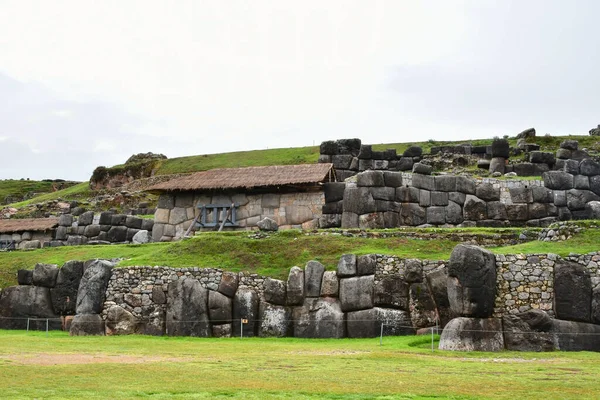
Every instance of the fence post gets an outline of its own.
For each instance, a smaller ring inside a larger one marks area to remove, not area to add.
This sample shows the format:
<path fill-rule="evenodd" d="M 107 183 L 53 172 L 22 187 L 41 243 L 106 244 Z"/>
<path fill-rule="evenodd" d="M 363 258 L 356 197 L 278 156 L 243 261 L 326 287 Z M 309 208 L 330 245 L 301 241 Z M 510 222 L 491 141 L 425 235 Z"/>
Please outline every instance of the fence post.
<path fill-rule="evenodd" d="M 49 321 L 50 320 L 46 319 L 46 336 L 48 336 L 49 326 Z"/>
<path fill-rule="evenodd" d="M 434 352 L 434 327 L 432 327 L 431 330 L 431 351 Z"/>
<path fill-rule="evenodd" d="M 383 333 L 384 327 L 384 323 L 381 323 L 380 338 L 380 346 L 382 346 Z"/>
<path fill-rule="evenodd" d="M 240 339 L 243 339 L 243 319 L 241 319 L 240 322 Z"/>
<path fill-rule="evenodd" d="M 29 316 L 27 319 L 27 332 L 29 332 L 30 322 Z"/>

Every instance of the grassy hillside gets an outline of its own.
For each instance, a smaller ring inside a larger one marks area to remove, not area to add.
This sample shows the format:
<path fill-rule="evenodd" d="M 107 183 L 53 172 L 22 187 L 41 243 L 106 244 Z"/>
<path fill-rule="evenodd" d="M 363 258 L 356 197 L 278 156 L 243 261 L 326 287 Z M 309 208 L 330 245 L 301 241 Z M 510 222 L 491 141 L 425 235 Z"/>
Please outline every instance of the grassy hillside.
<path fill-rule="evenodd" d="M 52 194 L 56 188 L 68 187 L 74 185 L 76 182 L 55 182 L 48 180 L 41 181 L 29 180 L 24 179 L 20 180 L 6 179 L 8 180 L 0 180 L 0 204 L 8 204 L 8 200 L 16 198 L 22 199 L 28 197 L 33 197 L 34 194 L 45 193 Z"/>
<path fill-rule="evenodd" d="M 145 245 L 119 245 L 63 247 L 26 251 L 0 252 L 0 288 L 16 284 L 17 269 L 32 269 L 37 262 L 61 265 L 68 260 L 86 260 L 96 258 L 124 258 L 118 265 L 122 267 L 126 266 L 157 265 L 176 267 L 216 267 L 231 271 L 245 271 L 284 279 L 293 265 L 302 266 L 310 260 L 319 260 L 330 270 L 335 269 L 340 256 L 347 253 L 362 254 L 378 253 L 408 258 L 439 260 L 448 259 L 452 250 L 462 239 L 452 234 L 461 231 L 470 232 L 465 229 L 438 230 L 439 238 L 435 240 L 408 239 L 401 237 L 357 238 L 338 235 L 308 235 L 296 230 L 283 231 L 263 239 L 250 238 L 248 232 L 204 233 L 187 240 L 170 243 L 156 243 Z M 553 243 L 534 241 L 518 245 L 491 249 L 496 253 L 554 253 L 565 256 L 572 252 L 583 253 L 600 250 L 600 230 L 589 229 L 565 242 Z M 476 230 L 482 235 L 486 230 Z"/>
<path fill-rule="evenodd" d="M 288 148 L 247 151 L 202 155 L 174 158 L 162 161 L 161 165 L 156 174 L 169 174 L 202 171 L 217 168 L 229 168 L 259 166 L 278 165 L 288 165 L 312 163 L 316 163 L 319 156 L 319 146 L 312 146 L 310 147 Z"/>
<path fill-rule="evenodd" d="M 94 194 L 90 189 L 88 182 L 82 182 L 68 188 L 49 193 L 42 194 L 27 200 L 10 204 L 8 206 L 17 208 L 37 203 L 59 199 L 68 200 L 79 200 L 86 199 Z"/>

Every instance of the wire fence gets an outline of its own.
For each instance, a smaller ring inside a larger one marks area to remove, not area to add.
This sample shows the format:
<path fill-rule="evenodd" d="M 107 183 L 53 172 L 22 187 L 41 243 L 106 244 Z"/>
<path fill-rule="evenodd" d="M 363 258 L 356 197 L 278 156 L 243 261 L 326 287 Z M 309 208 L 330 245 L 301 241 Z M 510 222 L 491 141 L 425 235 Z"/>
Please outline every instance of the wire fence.
<path fill-rule="evenodd" d="M 287 319 L 281 319 L 276 322 L 292 327 L 297 324 L 311 325 L 316 328 L 324 328 L 335 334 L 330 336 L 319 336 L 319 338 L 379 338 L 379 346 L 383 346 L 383 339 L 387 336 L 409 336 L 408 332 L 416 333 L 417 329 L 411 325 L 391 324 L 371 319 L 342 319 L 311 321 L 303 321 Z M 231 338 L 238 337 L 242 340 L 246 337 L 274 337 L 293 336 L 295 335 L 277 335 L 261 334 L 261 325 L 265 323 L 272 325 L 274 320 L 260 319 L 244 319 L 235 320 L 197 320 L 160 320 L 163 335 L 172 336 L 192 336 L 194 335 L 176 334 L 186 330 L 192 332 L 196 324 L 208 329 L 215 326 L 231 325 L 230 334 Z M 597 325 L 597 332 L 562 332 L 551 329 L 542 331 L 529 331 L 498 329 L 456 329 L 442 328 L 437 325 L 418 329 L 423 337 L 423 331 L 431 336 L 431 351 L 435 350 L 436 335 L 446 332 L 457 332 L 461 334 L 473 333 L 482 334 L 520 335 L 525 336 L 529 335 L 550 334 L 557 337 L 563 336 L 576 337 L 600 337 L 600 325 Z M 5 329 L 9 321 L 17 322 L 8 329 L 23 329 L 27 331 L 45 331 L 47 337 L 50 330 L 68 330 L 69 324 L 65 318 L 15 317 L 0 317 L 0 328 Z M 366 336 L 339 336 L 348 331 L 348 325 L 353 325 L 357 331 L 361 328 L 358 324 L 362 324 L 368 333 L 375 333 L 374 327 L 378 329 L 378 335 L 374 334 Z M 107 323 L 102 319 L 101 321 L 77 321 L 78 326 L 98 326 L 98 322 Z M 142 326 L 149 321 L 136 321 L 133 325 Z M 404 334 L 390 334 L 390 332 L 395 333 L 402 331 Z M 189 325 L 185 329 L 181 329 L 183 324 Z M 309 336 L 294 336 L 303 338 L 310 338 Z"/>

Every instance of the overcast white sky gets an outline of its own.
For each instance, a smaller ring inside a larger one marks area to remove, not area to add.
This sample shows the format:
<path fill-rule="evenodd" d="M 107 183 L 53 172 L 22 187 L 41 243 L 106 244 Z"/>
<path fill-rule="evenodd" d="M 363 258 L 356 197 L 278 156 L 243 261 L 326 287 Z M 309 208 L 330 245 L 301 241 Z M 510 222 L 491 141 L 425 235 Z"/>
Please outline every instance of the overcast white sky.
<path fill-rule="evenodd" d="M 540 134 L 585 134 L 600 122 L 600 36 L 598 32 L 599 0 L 349 1 L 61 1 L 0 0 L 0 179 L 25 177 L 87 180 L 96 166 L 122 163 L 133 153 L 152 151 L 177 156 L 280 147 L 310 146 L 331 139 L 358 137 L 365 143 L 481 138 L 514 134 L 533 125 Z"/>

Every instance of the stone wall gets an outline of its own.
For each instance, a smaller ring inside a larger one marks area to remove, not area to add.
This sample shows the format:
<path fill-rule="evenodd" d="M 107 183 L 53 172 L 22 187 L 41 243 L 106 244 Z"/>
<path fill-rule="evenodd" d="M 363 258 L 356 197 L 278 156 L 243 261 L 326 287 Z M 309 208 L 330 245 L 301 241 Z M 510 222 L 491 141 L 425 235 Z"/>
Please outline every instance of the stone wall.
<path fill-rule="evenodd" d="M 327 272 L 319 262 L 311 261 L 303 268 L 293 267 L 285 281 L 252 274 L 233 273 L 213 268 L 130 267 L 112 268 L 111 264 L 101 261 L 82 262 L 70 261 L 60 269 L 55 266 L 39 264 L 34 271 L 19 270 L 19 286 L 4 289 L 0 297 L 0 309 L 5 328 L 20 327 L 27 317 L 52 318 L 54 329 L 61 329 L 57 319 L 77 313 L 76 318 L 88 318 L 87 305 L 77 299 L 83 294 L 95 304 L 91 309 L 98 316 L 91 333 L 102 334 L 142 333 L 160 335 L 232 336 L 244 329 L 244 336 L 359 337 L 376 337 L 383 322 L 385 335 L 409 334 L 438 325 L 442 327 L 459 315 L 451 307 L 449 284 L 455 285 L 452 261 L 408 259 L 376 254 L 358 256 L 346 253 L 339 261 L 336 270 Z M 583 294 L 587 303 L 572 310 L 587 309 L 583 322 L 600 324 L 600 252 L 562 258 L 554 254 L 504 255 L 492 256 L 494 292 L 490 317 L 500 319 L 531 311 L 544 311 L 549 317 L 558 316 L 569 321 L 571 309 L 565 311 L 565 304 L 572 300 L 575 305 Z M 202 321 L 207 328 L 200 333 L 191 328 Z M 570 289 L 570 284 L 578 284 L 580 274 L 583 282 L 578 290 Z M 556 285 L 562 285 L 561 294 L 557 300 Z M 198 303 L 200 309 L 187 309 Z M 240 325 L 242 318 L 249 321 Z"/>
<path fill-rule="evenodd" d="M 581 161 L 567 160 L 563 171 L 544 172 L 543 181 L 512 181 L 504 182 L 492 179 L 475 180 L 466 176 L 411 174 L 409 183 L 407 174 L 389 171 L 367 171 L 357 174 L 355 179 L 325 184 L 325 204 L 320 222 L 322 228 L 338 227 L 347 228 L 392 228 L 402 226 L 470 226 L 494 227 L 517 226 L 546 226 L 559 220 L 600 218 L 600 164 L 590 159 Z"/>
<path fill-rule="evenodd" d="M 421 160 L 422 148 L 415 146 L 409 148 L 401 155 L 397 154 L 396 149 L 388 149 L 384 151 L 374 151 L 371 145 L 362 145 L 360 139 L 342 139 L 335 141 L 326 141 L 321 144 L 320 151 L 319 163 L 332 163 L 334 167 L 337 181 L 342 182 L 349 177 L 355 175 L 360 171 L 372 170 L 410 171 L 415 163 Z"/>
<path fill-rule="evenodd" d="M 66 245 L 99 244 L 122 243 L 147 243 L 150 239 L 149 231 L 151 233 L 154 224 L 154 220 L 141 218 L 133 215 L 127 215 L 114 213 L 109 211 L 96 214 L 92 211 L 88 211 L 76 216 L 69 214 L 62 214 L 59 220 L 59 225 L 55 230 L 53 239 L 44 246 L 56 247 Z"/>
<path fill-rule="evenodd" d="M 152 235 L 154 241 L 169 241 L 183 236 L 199 213 L 198 205 L 207 204 L 237 204 L 236 217 L 237 223 L 241 229 L 249 229 L 255 227 L 260 220 L 266 217 L 273 219 L 282 229 L 291 228 L 301 228 L 308 229 L 315 228 L 324 203 L 324 196 L 322 191 L 309 191 L 307 192 L 281 193 L 258 193 L 202 194 L 187 192 L 171 194 L 163 194 L 159 197 L 158 206 L 155 216 L 155 223 Z M 213 216 L 208 212 L 207 220 L 212 222 Z"/>
<path fill-rule="evenodd" d="M 9 233 L 0 234 L 0 241 L 5 242 L 14 242 L 15 248 L 25 250 L 35 249 L 43 247 L 44 243 L 49 243 L 53 238 L 53 231 L 28 231 Z"/>

